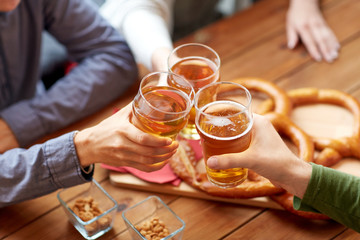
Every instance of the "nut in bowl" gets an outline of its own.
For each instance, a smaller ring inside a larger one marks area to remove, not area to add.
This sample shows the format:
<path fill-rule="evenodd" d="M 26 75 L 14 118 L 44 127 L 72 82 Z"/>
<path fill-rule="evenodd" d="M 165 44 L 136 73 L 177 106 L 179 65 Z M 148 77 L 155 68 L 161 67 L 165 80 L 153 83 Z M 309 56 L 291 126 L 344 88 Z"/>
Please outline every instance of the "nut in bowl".
<path fill-rule="evenodd" d="M 112 228 L 118 204 L 100 185 L 99 183 L 94 180 L 91 182 L 87 183 L 70 188 L 64 189 L 59 192 L 57 196 L 65 212 L 69 218 L 69 220 L 85 239 L 95 239 L 109 231 Z"/>
<path fill-rule="evenodd" d="M 150 240 L 148 239 L 155 240 L 168 240 L 166 239 L 178 240 L 182 239 L 182 236 L 184 231 L 185 225 L 184 221 L 177 216 L 159 197 L 155 196 L 151 196 L 129 208 L 123 211 L 122 216 L 127 226 L 129 232 L 133 240 Z"/>

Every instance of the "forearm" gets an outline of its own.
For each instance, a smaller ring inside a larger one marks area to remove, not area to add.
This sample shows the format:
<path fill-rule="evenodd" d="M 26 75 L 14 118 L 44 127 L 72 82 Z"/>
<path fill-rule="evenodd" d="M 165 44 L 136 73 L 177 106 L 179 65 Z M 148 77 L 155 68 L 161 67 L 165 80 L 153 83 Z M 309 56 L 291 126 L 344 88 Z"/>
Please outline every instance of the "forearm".
<path fill-rule="evenodd" d="M 360 178 L 329 168 L 313 164 L 313 172 L 307 189 L 302 199 L 294 198 L 294 208 L 298 210 L 316 211 L 320 212 L 341 223 L 359 232 L 360 232 L 360 208 L 358 207 L 360 204 Z"/>
<path fill-rule="evenodd" d="M 63 78 L 46 93 L 31 99 L 23 101 L 13 105 L 1 112 L 1 115 L 10 127 L 14 134 L 18 140 L 21 147 L 26 147 L 34 143 L 38 138 L 62 128 L 76 121 L 97 111 L 115 99 L 123 93 L 137 77 L 137 73 L 136 66 L 130 62 L 123 62 L 123 66 L 109 63 L 112 59 L 115 63 L 117 61 L 111 57 L 101 54 L 85 60 L 70 73 Z"/>
<path fill-rule="evenodd" d="M 1 117 L 7 122 L 15 135 L 21 147 L 27 147 L 39 138 L 97 111 L 121 95 L 138 78 L 136 64 L 128 46 L 123 38 L 98 14 L 96 10 L 85 4 L 87 1 L 76 0 L 70 1 L 49 1 L 44 11 L 47 30 L 59 41 L 66 46 L 71 58 L 80 64 L 64 77 L 60 79 L 45 93 L 12 105 L 1 113 Z"/>
<path fill-rule="evenodd" d="M 73 133 L 69 133 L 46 142 L 40 145 L 35 145 L 27 150 L 18 148 L 10 150 L 0 155 L 0 207 L 12 204 L 44 195 L 54 191 L 60 188 L 68 187 L 88 181 L 82 175 L 80 165 L 76 153 L 73 141 Z"/>
<path fill-rule="evenodd" d="M 162 68 L 163 71 L 167 69 L 167 59 L 168 55 L 158 55 L 163 52 L 162 49 L 166 49 L 168 53 L 173 49 L 170 33 L 163 20 L 161 17 L 142 10 L 131 12 L 124 21 L 123 31 L 128 43 L 136 58 L 137 62 L 141 63 L 150 70 L 152 70 L 157 67 Z M 140 18 L 143 21 L 139 21 Z"/>
<path fill-rule="evenodd" d="M 108 0 L 100 10 L 103 16 L 120 32 L 124 35 L 138 63 L 142 64 L 149 70 L 164 70 L 164 65 L 166 65 L 167 56 L 159 58 L 159 54 L 154 53 L 157 51 L 163 51 L 160 49 L 165 49 L 172 50 L 172 42 L 171 37 L 173 13 L 173 0 L 131 1 L 114 1 Z M 162 62 L 161 66 L 157 66 L 158 62 L 154 64 L 154 60 Z"/>

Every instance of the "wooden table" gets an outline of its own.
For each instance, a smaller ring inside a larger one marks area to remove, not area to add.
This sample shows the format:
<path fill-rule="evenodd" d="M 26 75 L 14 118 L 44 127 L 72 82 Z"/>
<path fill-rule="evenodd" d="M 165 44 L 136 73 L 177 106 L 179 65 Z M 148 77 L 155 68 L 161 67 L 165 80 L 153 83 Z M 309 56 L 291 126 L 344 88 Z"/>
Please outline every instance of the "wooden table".
<path fill-rule="evenodd" d="M 264 78 L 274 82 L 284 89 L 303 87 L 335 88 L 347 92 L 360 99 L 360 20 L 360 0 L 323 0 L 322 6 L 326 19 L 335 32 L 342 46 L 339 59 L 331 64 L 313 61 L 302 46 L 292 50 L 286 49 L 285 17 L 289 0 L 262 0 L 249 9 L 239 13 L 230 18 L 222 20 L 200 30 L 176 43 L 199 42 L 209 45 L 218 52 L 222 60 L 221 77 L 224 81 L 239 77 L 251 76 Z M 285 211 L 198 199 L 157 193 L 121 188 L 113 186 L 109 181 L 108 171 L 96 166 L 95 179 L 117 200 L 120 205 L 113 229 L 99 239 L 131 239 L 120 214 L 123 209 L 136 203 L 153 194 L 160 196 L 186 223 L 186 227 L 183 239 L 205 240 L 218 239 L 334 239 L 360 239 L 359 234 L 333 221 L 313 221 L 293 215 Z M 43 197 L 0 209 L 0 239 L 82 239 L 81 235 L 73 228 L 59 204 L 55 192 Z M 50 136 L 53 137 L 73 129 L 80 129 L 90 126 L 111 115 L 114 108 L 120 108 L 131 100 L 135 92 L 135 88 L 128 95 L 119 99 L 98 113 Z"/>

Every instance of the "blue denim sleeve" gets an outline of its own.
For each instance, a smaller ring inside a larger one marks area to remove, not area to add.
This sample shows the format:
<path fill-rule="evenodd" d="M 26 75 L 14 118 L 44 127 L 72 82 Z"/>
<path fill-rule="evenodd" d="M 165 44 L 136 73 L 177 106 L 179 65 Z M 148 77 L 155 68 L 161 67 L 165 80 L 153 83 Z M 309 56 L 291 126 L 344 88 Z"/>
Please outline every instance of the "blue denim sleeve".
<path fill-rule="evenodd" d="M 0 155 L 0 207 L 1 207 L 45 195 L 54 191 L 60 188 L 68 187 L 87 182 L 81 173 L 81 169 L 73 140 L 74 132 L 72 132 L 48 141 L 42 144 L 35 145 L 28 149 L 21 149 L 19 148 L 10 150 Z"/>

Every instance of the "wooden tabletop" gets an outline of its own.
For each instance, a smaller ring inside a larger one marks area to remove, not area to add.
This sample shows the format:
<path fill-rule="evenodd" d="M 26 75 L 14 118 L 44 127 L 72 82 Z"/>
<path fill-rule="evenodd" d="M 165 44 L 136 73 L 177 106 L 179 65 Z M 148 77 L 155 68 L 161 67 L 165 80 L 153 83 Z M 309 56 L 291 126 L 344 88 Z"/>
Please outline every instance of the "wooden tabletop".
<path fill-rule="evenodd" d="M 225 81 L 240 77 L 258 77 L 270 80 L 286 90 L 302 87 L 332 88 L 345 91 L 360 100 L 360 14 L 360 0 L 322 0 L 322 8 L 326 19 L 341 43 L 340 58 L 333 63 L 316 62 L 311 59 L 302 45 L 294 50 L 288 50 L 286 46 L 285 18 L 289 0 L 261 0 L 249 9 L 210 25 L 177 42 L 176 45 L 188 42 L 200 42 L 208 45 L 218 52 L 222 61 L 221 70 L 221 80 Z M 131 239 L 121 216 L 122 210 L 144 199 L 150 195 L 157 195 L 169 205 L 186 223 L 183 239 L 205 240 L 218 239 L 297 239 L 301 240 L 324 239 L 360 239 L 360 234 L 331 220 L 311 220 L 302 218 L 282 210 L 254 207 L 239 204 L 227 203 L 153 192 L 128 189 L 110 184 L 108 171 L 97 165 L 94 178 L 116 199 L 120 206 L 117 212 L 113 229 L 99 239 Z M 0 209 L 0 239 L 82 239 L 82 237 L 69 222 L 58 201 L 55 192 L 43 197 Z M 122 107 L 133 99 L 136 87 L 128 95 L 117 100 L 99 112 L 46 138 L 50 138 L 74 129 L 81 129 L 95 124 L 113 113 L 113 109 Z"/>

